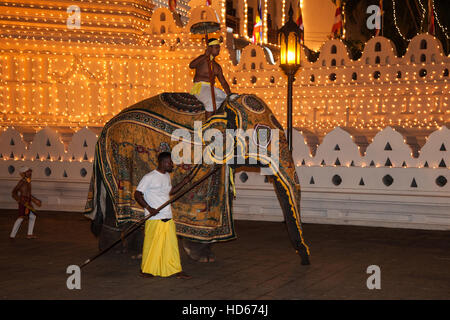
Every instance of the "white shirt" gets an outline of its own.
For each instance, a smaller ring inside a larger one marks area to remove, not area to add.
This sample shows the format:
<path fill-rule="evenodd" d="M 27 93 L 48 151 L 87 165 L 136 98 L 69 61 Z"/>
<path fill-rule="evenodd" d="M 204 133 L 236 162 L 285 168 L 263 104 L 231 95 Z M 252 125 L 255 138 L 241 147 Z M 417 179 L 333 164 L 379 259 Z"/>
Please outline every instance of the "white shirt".
<path fill-rule="evenodd" d="M 169 194 L 172 187 L 169 172 L 164 174 L 155 169 L 149 173 L 144 176 L 139 183 L 136 190 L 142 192 L 144 199 L 152 208 L 156 209 L 169 200 L 170 197 Z M 168 219 L 172 218 L 171 205 L 170 204 L 165 207 L 156 215 L 148 219 L 151 220 L 164 219 Z M 149 211 L 145 208 L 145 216 L 150 215 Z"/>

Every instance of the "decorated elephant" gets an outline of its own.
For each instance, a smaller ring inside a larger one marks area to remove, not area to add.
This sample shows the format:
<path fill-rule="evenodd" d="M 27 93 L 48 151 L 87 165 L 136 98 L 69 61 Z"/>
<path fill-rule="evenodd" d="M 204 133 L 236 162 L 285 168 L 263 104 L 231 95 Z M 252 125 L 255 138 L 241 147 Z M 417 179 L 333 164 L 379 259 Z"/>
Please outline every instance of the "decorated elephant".
<path fill-rule="evenodd" d="M 156 168 L 158 154 L 163 151 L 171 151 L 176 166 L 172 174 L 172 182 L 174 186 L 187 174 L 195 175 L 194 181 L 208 173 L 213 165 L 219 164 L 221 168 L 212 176 L 172 204 L 172 210 L 178 236 L 182 238 L 182 245 L 187 254 L 194 260 L 202 262 L 214 261 L 211 243 L 236 239 L 232 211 L 232 202 L 235 195 L 234 176 L 237 168 L 252 166 L 261 168 L 272 183 L 281 205 L 291 243 L 300 256 L 302 265 L 309 264 L 309 249 L 303 240 L 300 216 L 300 188 L 291 153 L 288 148 L 283 129 L 271 111 L 263 101 L 254 95 L 240 95 L 232 99 L 228 97 L 213 116 L 206 121 L 203 105 L 194 96 L 184 93 L 162 93 L 124 109 L 104 126 L 96 146 L 93 175 L 91 181 L 85 215 L 92 219 L 91 230 L 99 239 L 100 251 L 120 237 L 123 230 L 144 217 L 144 212 L 133 196 L 140 179 L 147 173 Z M 124 245 L 130 250 L 138 252 L 142 249 L 143 233 L 142 229 L 129 237 Z"/>

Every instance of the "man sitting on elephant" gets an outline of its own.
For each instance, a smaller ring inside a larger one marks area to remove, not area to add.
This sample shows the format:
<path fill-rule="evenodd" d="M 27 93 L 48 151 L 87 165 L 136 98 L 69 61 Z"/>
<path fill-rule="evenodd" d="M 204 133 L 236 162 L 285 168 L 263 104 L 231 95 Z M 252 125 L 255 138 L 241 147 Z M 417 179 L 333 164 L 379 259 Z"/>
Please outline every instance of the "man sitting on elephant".
<path fill-rule="evenodd" d="M 206 116 L 207 120 L 215 111 L 213 105 L 210 84 L 210 80 L 214 86 L 216 76 L 225 91 L 225 92 L 218 88 L 214 88 L 216 104 L 218 108 L 231 92 L 230 88 L 223 74 L 221 66 L 214 59 L 220 54 L 220 40 L 211 37 L 208 42 L 208 47 L 203 55 L 201 55 L 193 60 L 189 65 L 190 69 L 195 69 L 194 84 L 191 93 L 204 104 L 206 112 Z M 212 79 L 210 79 L 209 72 L 210 64 L 207 59 L 211 60 Z"/>

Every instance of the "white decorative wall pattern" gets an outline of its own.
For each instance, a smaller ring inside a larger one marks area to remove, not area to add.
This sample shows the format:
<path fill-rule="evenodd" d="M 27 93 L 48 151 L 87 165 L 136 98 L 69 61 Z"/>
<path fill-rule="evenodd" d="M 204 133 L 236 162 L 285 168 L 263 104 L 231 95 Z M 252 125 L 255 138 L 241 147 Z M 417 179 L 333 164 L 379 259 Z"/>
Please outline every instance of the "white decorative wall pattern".
<path fill-rule="evenodd" d="M 361 155 L 350 134 L 340 128 L 336 128 L 325 136 L 322 143 L 318 146 L 316 156 L 312 156 L 303 136 L 298 130 L 293 132 L 293 156 L 301 186 L 301 215 L 303 223 L 324 223 L 409 228 L 450 230 L 450 155 L 448 148 L 450 141 L 450 130 L 444 127 L 432 133 L 421 150 L 419 159 L 412 158 L 411 150 L 404 142 L 402 136 L 390 127 L 377 133 L 371 144 L 367 148 L 366 154 Z M 264 183 L 264 176 L 254 172 L 245 172 L 247 179 L 236 178 L 237 198 L 234 204 L 236 218 L 244 219 L 283 221 L 282 212 L 271 184 Z M 428 165 L 424 166 L 426 160 Z"/>
<path fill-rule="evenodd" d="M 373 226 L 399 227 L 433 229 L 450 229 L 450 130 L 443 127 L 430 134 L 417 159 L 412 157 L 411 150 L 404 142 L 400 134 L 390 127 L 378 132 L 364 155 L 360 153 L 350 134 L 338 127 L 326 135 L 313 157 L 302 134 L 294 129 L 293 156 L 300 182 L 302 192 L 301 209 L 303 222 L 320 223 L 353 224 Z M 91 130 L 85 128 L 74 133 L 66 147 L 57 132 L 49 128 L 45 128 L 36 133 L 28 148 L 21 135 L 14 128 L 6 128 L 0 136 L 1 155 L 0 160 L 0 208 L 15 208 L 16 204 L 10 195 L 13 188 L 20 178 L 18 171 L 22 165 L 33 169 L 33 193 L 44 202 L 42 210 L 83 211 L 87 195 L 97 137 Z M 236 177 L 237 197 L 234 203 L 235 218 L 242 219 L 280 221 L 284 218 L 272 185 L 256 172 L 240 171 Z"/>
<path fill-rule="evenodd" d="M 92 172 L 92 165 L 97 137 L 93 132 L 85 128 L 73 134 L 67 149 L 57 131 L 47 127 L 35 134 L 28 147 L 24 141 L 22 136 L 16 129 L 8 128 L 0 134 L 0 191 L 0 208 L 16 208 L 17 205 L 11 195 L 12 190 L 20 179 L 19 169 L 23 166 L 33 169 L 32 182 L 33 195 L 42 200 L 41 210 L 76 211 L 82 212 L 87 198 L 87 192 Z"/>

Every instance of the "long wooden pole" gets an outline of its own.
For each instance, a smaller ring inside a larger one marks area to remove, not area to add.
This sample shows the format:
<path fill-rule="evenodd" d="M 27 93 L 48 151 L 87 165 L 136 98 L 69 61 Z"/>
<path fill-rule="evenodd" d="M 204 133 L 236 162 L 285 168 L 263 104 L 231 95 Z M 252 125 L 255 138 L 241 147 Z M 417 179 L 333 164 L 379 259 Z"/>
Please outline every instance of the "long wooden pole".
<path fill-rule="evenodd" d="M 194 179 L 201 165 L 202 164 L 196 164 L 185 177 L 190 177 L 192 175 L 191 179 Z M 135 226 L 133 225 L 127 229 L 123 231 L 122 232 L 122 238 L 124 234 L 125 234 Z M 123 238 L 122 239 L 123 241 Z"/>
<path fill-rule="evenodd" d="M 212 70 L 212 62 L 210 58 L 210 56 L 208 56 L 207 59 L 208 63 L 208 67 L 209 77 L 210 83 L 211 95 L 213 106 L 213 113 L 217 112 L 216 111 L 216 104 L 214 88 L 214 78 Z M 205 38 L 207 49 L 208 47 L 208 34 L 205 26 Z"/>
<path fill-rule="evenodd" d="M 80 267 L 81 268 L 85 267 L 85 266 L 108 251 L 112 248 L 117 244 L 122 241 L 141 226 L 145 221 L 151 217 L 150 215 L 146 217 L 135 223 L 135 225 L 129 228 L 125 233 L 121 235 L 121 237 L 105 249 L 85 261 Z M 179 193 L 172 198 L 167 201 L 155 210 L 158 212 L 168 205 L 174 202 L 180 198 L 188 192 L 198 186 L 222 167 L 220 165 L 216 165 L 216 167 L 203 177 L 187 189 Z"/>

